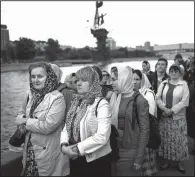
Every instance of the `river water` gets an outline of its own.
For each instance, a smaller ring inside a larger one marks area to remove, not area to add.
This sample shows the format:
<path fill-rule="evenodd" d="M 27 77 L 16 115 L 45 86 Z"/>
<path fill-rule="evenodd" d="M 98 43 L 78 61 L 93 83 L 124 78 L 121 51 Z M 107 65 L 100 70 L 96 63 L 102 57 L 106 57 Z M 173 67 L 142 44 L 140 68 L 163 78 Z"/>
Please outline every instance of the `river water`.
<path fill-rule="evenodd" d="M 11 135 L 15 132 L 16 126 L 14 122 L 19 108 L 25 93 L 29 88 L 29 76 L 28 71 L 19 71 L 15 72 L 9 72 L 1 73 L 1 152 L 7 151 L 8 149 L 8 141 Z M 141 69 L 142 67 L 142 62 L 140 61 L 131 61 L 129 62 L 113 63 L 107 66 L 106 70 L 110 71 L 110 68 L 114 66 L 124 65 L 129 66 L 135 69 Z M 61 68 L 63 72 L 62 81 L 61 79 L 62 83 L 67 75 L 71 73 L 76 71 L 86 65 L 74 65 L 76 66 L 67 67 L 63 67 Z M 156 65 L 157 60 L 147 60 L 149 61 L 151 66 L 151 70 L 154 71 L 155 63 Z M 168 60 L 168 68 L 173 62 L 173 60 Z"/>

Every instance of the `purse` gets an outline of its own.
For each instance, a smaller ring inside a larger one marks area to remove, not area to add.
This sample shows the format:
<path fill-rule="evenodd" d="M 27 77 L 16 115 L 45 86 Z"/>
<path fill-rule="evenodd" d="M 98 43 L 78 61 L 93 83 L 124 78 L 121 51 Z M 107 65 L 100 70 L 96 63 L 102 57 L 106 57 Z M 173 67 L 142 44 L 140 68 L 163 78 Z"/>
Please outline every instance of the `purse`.
<path fill-rule="evenodd" d="M 19 147 L 24 143 L 26 134 L 27 132 L 24 124 L 17 126 L 17 128 L 15 132 L 12 136 L 9 141 L 9 145 L 10 144 L 15 147 Z"/>
<path fill-rule="evenodd" d="M 27 133 L 26 126 L 25 124 L 20 124 L 22 125 L 18 125 L 16 130 L 15 132 L 11 137 L 9 141 L 9 144 L 15 147 L 19 147 L 24 143 L 26 134 Z M 29 100 L 29 95 L 27 98 L 26 106 L 27 105 Z M 26 118 L 25 114 L 23 117 L 24 118 Z"/>

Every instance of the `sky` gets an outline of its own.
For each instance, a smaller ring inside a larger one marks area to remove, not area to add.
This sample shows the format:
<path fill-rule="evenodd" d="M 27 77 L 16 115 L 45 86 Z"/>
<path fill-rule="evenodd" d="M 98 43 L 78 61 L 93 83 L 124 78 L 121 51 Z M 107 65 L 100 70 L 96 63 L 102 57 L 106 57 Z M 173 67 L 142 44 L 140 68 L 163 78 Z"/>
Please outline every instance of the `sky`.
<path fill-rule="evenodd" d="M 183 43 L 194 43 L 194 1 L 144 1 L 104 1 L 103 6 L 99 9 L 99 13 L 107 14 L 104 19 L 105 23 L 101 26 L 105 28 L 109 31 L 108 37 L 112 37 L 116 42 L 117 46 L 134 48 L 138 45 L 144 45 L 144 42 L 150 41 L 152 45 L 156 44 L 161 45 Z M 95 13 L 95 1 L 25 1 L 1 1 L 1 24 L 6 24 L 9 30 L 10 38 L 11 41 L 17 40 L 21 37 L 26 37 L 35 40 L 42 40 L 46 41 L 51 38 L 58 40 L 60 45 L 69 45 L 75 47 L 82 47 L 87 46 L 96 47 L 96 40 L 91 33 L 89 29 L 93 27 L 93 21 Z"/>

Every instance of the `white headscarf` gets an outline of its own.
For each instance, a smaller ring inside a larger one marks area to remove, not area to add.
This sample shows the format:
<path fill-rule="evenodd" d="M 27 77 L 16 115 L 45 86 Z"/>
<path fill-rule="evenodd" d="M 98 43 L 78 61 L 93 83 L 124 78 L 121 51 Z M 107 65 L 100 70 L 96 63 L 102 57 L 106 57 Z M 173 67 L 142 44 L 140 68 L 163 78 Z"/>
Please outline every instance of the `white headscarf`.
<path fill-rule="evenodd" d="M 156 103 L 154 95 L 155 95 L 153 91 L 150 89 L 151 85 L 146 74 L 142 73 L 141 88 L 140 87 L 139 91 L 144 97 L 148 102 L 149 106 L 149 113 L 156 117 L 157 117 L 157 110 Z"/>
<path fill-rule="evenodd" d="M 141 85 L 141 89 L 140 87 L 139 91 L 143 96 L 145 94 L 146 90 L 150 88 L 151 86 L 150 82 L 147 76 L 145 75 L 147 74 L 142 73 Z"/>
<path fill-rule="evenodd" d="M 119 106 L 121 101 L 121 97 L 131 97 L 133 94 L 134 93 L 133 88 L 134 88 L 133 81 L 133 77 L 132 68 L 131 68 L 128 66 L 118 66 L 120 67 L 116 67 L 118 72 L 118 88 L 117 93 L 118 91 L 118 97 L 116 92 L 113 93 L 110 100 L 110 106 L 112 114 L 111 124 L 112 123 L 117 129 L 118 125 L 118 118 Z"/>
<path fill-rule="evenodd" d="M 59 66 L 55 64 L 49 63 L 51 66 L 53 70 L 57 77 L 58 83 L 60 83 L 63 73 Z"/>

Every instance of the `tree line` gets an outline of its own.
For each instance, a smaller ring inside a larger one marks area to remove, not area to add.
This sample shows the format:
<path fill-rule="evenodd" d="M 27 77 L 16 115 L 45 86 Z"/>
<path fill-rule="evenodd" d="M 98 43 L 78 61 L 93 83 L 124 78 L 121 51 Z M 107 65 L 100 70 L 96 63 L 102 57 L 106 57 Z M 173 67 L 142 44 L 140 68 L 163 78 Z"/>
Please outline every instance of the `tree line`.
<path fill-rule="evenodd" d="M 78 59 L 92 59 L 95 48 L 91 48 L 88 46 L 86 46 L 82 48 L 71 48 L 61 49 L 58 40 L 55 40 L 51 38 L 48 39 L 47 44 L 47 45 L 44 50 L 35 47 L 35 43 L 36 42 L 31 39 L 22 37 L 12 43 L 13 44 L 9 43 L 5 51 L 1 51 L 1 58 L 5 58 L 6 61 L 25 61 L 32 60 L 36 57 L 40 56 L 45 59 L 51 61 L 57 60 Z M 120 47 L 122 48 L 115 49 L 110 51 L 110 57 L 113 58 L 125 58 L 144 57 L 150 57 L 155 56 L 155 52 L 149 52 L 140 50 L 128 51 L 127 47 Z"/>

